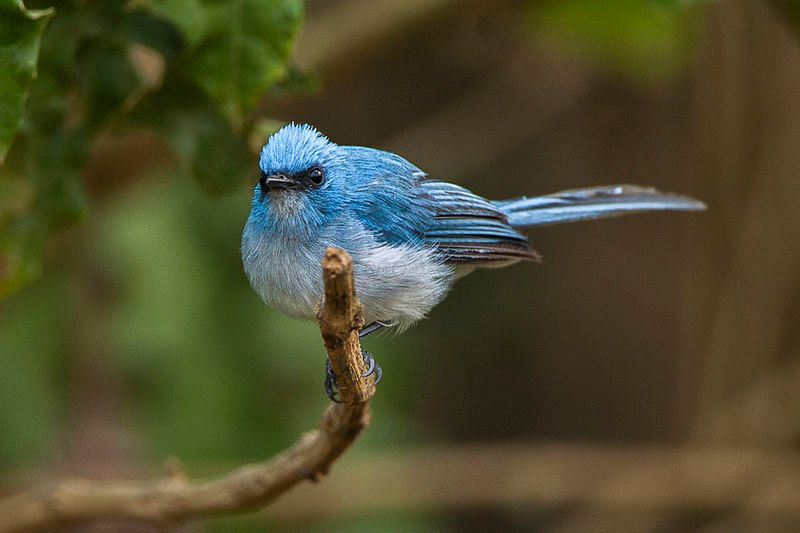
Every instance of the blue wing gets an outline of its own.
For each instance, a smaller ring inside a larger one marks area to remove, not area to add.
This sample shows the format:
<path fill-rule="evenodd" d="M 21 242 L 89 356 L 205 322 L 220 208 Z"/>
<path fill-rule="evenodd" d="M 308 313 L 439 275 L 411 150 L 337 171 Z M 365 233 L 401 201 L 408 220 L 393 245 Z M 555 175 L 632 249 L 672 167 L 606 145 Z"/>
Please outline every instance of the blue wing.
<path fill-rule="evenodd" d="M 433 210 L 433 217 L 424 234 L 424 242 L 428 245 L 433 246 L 450 261 L 455 263 L 472 262 L 487 263 L 497 261 L 506 262 L 510 260 L 539 260 L 538 254 L 530 248 L 526 237 L 512 228 L 506 215 L 492 203 L 462 187 L 447 182 L 424 179 L 419 184 L 421 195 L 429 199 Z"/>
<path fill-rule="evenodd" d="M 362 225 L 384 242 L 391 244 L 416 244 L 423 245 L 424 231 L 433 216 L 433 211 L 429 203 L 417 193 L 418 185 L 425 175 L 420 169 L 396 154 L 366 147 L 349 146 L 341 148 L 346 149 L 348 159 L 359 172 L 351 176 L 354 193 L 349 203 L 350 209 Z"/>
<path fill-rule="evenodd" d="M 392 244 L 416 244 L 433 248 L 449 262 L 487 262 L 525 259 L 536 260 L 539 256 L 529 247 L 526 237 L 513 229 L 502 211 L 487 200 L 453 184 L 427 179 L 423 171 L 398 155 L 365 147 L 345 147 L 349 161 L 360 171 L 352 177 L 354 194 L 349 203 L 352 212 L 364 226 L 384 242 Z"/>

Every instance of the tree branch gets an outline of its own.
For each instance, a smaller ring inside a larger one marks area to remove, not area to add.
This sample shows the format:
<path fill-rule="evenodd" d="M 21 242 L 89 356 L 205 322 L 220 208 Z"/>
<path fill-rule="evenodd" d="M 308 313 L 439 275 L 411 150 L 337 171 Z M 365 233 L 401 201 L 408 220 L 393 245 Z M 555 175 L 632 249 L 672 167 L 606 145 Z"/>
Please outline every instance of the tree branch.
<path fill-rule="evenodd" d="M 373 380 L 360 377 L 365 370 L 357 331 L 363 326 L 362 307 L 354 292 L 351 256 L 346 251 L 329 247 L 321 264 L 325 288 L 325 298 L 318 315 L 321 334 L 332 365 L 337 375 L 344 403 L 330 405 L 323 415 L 319 429 L 302 436 L 292 448 L 266 462 L 245 466 L 219 479 L 197 484 L 190 483 L 179 474 L 154 482 L 71 480 L 59 481 L 0 501 L 0 533 L 39 531 L 56 526 L 105 519 L 133 520 L 168 527 L 210 515 L 230 514 L 264 507 L 303 480 L 318 481 L 368 424 L 370 419 L 369 402 L 375 391 Z"/>

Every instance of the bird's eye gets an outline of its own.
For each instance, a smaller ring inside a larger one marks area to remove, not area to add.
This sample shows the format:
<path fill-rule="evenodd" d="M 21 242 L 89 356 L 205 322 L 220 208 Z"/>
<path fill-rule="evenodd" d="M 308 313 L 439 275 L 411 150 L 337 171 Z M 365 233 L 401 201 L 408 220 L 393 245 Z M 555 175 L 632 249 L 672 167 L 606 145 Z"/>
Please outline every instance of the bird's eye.
<path fill-rule="evenodd" d="M 316 167 L 311 169 L 308 173 L 308 177 L 312 184 L 317 185 L 317 186 L 322 184 L 324 180 L 324 174 L 322 169 Z"/>
<path fill-rule="evenodd" d="M 260 187 L 263 192 L 266 192 L 267 188 L 267 182 L 266 184 L 267 177 L 266 173 L 262 171 L 261 172 L 259 182 Z"/>

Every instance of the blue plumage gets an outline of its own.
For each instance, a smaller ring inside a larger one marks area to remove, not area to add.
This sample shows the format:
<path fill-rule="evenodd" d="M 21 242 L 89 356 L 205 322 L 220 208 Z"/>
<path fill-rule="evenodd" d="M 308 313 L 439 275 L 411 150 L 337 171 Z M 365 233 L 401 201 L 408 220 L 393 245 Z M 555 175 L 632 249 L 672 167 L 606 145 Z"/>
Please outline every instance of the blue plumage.
<path fill-rule="evenodd" d="M 289 124 L 271 136 L 262 150 L 259 164 L 262 175 L 253 192 L 252 208 L 241 239 L 243 263 L 252 285 L 267 304 L 296 317 L 311 318 L 322 295 L 320 261 L 326 246 L 342 246 L 353 255 L 357 292 L 364 305 L 366 320 L 393 323 L 401 329 L 420 319 L 443 298 L 455 279 L 481 266 L 504 266 L 523 260 L 538 260 L 526 237 L 515 227 L 534 226 L 658 210 L 701 210 L 706 206 L 691 198 L 661 193 L 653 189 L 627 185 L 567 191 L 547 196 L 490 201 L 452 183 L 429 179 L 423 171 L 396 154 L 368 148 L 336 145 L 310 126 Z"/>

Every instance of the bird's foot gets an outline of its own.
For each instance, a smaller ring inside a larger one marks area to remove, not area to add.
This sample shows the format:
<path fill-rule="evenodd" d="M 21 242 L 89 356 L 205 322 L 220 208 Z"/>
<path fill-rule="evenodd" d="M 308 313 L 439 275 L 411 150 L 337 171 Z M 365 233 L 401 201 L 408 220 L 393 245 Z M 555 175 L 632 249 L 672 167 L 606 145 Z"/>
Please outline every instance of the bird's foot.
<path fill-rule="evenodd" d="M 326 357 L 326 376 L 324 384 L 326 394 L 333 402 L 340 403 L 343 401 L 340 393 L 340 388 L 337 382 L 337 376 L 333 369 L 329 359 Z M 362 350 L 362 357 L 367 367 L 361 377 L 368 377 L 374 374 L 374 384 L 376 385 L 382 380 L 382 371 L 375 361 L 375 360 L 369 352 Z"/>

